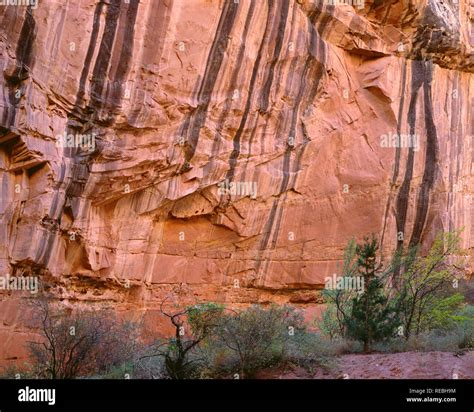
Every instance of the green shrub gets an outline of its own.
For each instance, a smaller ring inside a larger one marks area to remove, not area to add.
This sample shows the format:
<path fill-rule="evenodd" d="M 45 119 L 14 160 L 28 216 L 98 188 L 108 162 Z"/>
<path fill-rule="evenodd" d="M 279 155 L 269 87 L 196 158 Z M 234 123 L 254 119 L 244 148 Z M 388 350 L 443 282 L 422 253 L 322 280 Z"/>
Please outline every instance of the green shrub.
<path fill-rule="evenodd" d="M 458 255 L 462 253 L 459 247 L 460 241 L 459 232 L 439 233 L 426 256 L 416 256 L 417 247 L 413 248 L 401 262 L 402 270 L 397 279 L 397 292 L 393 298 L 397 303 L 403 323 L 403 332 L 407 341 L 413 334 L 417 335 L 433 329 L 448 329 L 454 325 L 453 316 L 462 304 L 463 296 L 457 293 L 452 283 L 457 282 L 458 268 L 450 261 L 453 255 Z"/>
<path fill-rule="evenodd" d="M 421 330 L 441 330 L 448 331 L 456 328 L 461 320 L 460 315 L 456 314 L 463 307 L 464 297 L 460 294 L 456 293 L 445 297 L 441 297 L 441 296 L 432 303 L 431 308 L 423 317 L 423 322 L 421 325 Z"/>
<path fill-rule="evenodd" d="M 456 333 L 459 338 L 459 348 L 464 349 L 474 349 L 474 305 L 466 305 L 463 309 L 459 311 L 455 317 L 456 321 Z"/>
<path fill-rule="evenodd" d="M 331 340 L 337 339 L 342 337 L 340 323 L 337 317 L 337 308 L 335 304 L 329 303 L 324 311 L 323 311 L 321 319 L 315 322 L 315 326 L 320 330 L 323 335 L 327 337 Z"/>

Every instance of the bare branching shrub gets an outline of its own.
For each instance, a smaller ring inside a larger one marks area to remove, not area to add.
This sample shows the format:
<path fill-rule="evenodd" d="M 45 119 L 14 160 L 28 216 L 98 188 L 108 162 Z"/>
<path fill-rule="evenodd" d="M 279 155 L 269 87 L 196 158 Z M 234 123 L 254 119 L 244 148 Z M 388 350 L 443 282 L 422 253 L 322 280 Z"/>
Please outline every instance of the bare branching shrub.
<path fill-rule="evenodd" d="M 175 331 L 174 337 L 169 339 L 158 341 L 152 347 L 151 354 L 143 356 L 141 360 L 143 362 L 150 358 L 161 357 L 164 363 L 162 372 L 164 376 L 173 379 L 185 379 L 197 377 L 202 359 L 197 354 L 198 347 L 215 329 L 218 325 L 223 310 L 222 306 L 212 303 L 199 304 L 171 313 L 164 309 L 164 302 L 162 302 L 160 312 L 168 318 L 174 327 Z"/>
<path fill-rule="evenodd" d="M 257 371 L 265 367 L 283 363 L 287 354 L 289 342 L 293 339 L 296 333 L 304 329 L 302 316 L 292 308 L 285 306 L 272 306 L 268 308 L 263 308 L 259 306 L 253 306 L 245 310 L 223 315 L 219 327 L 215 330 L 217 343 L 225 347 L 235 356 L 240 378 L 252 378 Z"/>
<path fill-rule="evenodd" d="M 34 305 L 34 322 L 38 325 L 40 332 L 40 338 L 36 341 L 30 342 L 29 347 L 33 369 L 37 377 L 57 379 L 69 379 L 103 374 L 112 368 L 122 364 L 129 360 L 134 352 L 137 339 L 136 325 L 118 321 L 114 315 L 104 311 L 76 311 L 68 314 L 65 310 L 53 310 L 50 300 L 46 298 L 40 298 Z"/>

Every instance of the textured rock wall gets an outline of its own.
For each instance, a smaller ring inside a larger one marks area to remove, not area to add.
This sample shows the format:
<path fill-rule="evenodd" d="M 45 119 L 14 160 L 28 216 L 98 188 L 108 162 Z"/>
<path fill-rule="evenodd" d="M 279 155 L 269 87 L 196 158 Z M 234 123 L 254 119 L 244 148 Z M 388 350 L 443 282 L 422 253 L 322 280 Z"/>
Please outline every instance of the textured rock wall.
<path fill-rule="evenodd" d="M 474 11 L 467 0 L 373 1 L 353 5 L 303 0 L 155 0 L 65 1 L 40 0 L 38 7 L 0 6 L 1 97 L 0 102 L 0 273 L 35 275 L 68 305 L 105 304 L 136 317 L 144 315 L 151 328 L 158 325 L 157 306 L 168 292 L 175 290 L 181 303 L 207 299 L 236 305 L 270 301 L 295 303 L 313 313 L 326 277 L 336 273 L 346 241 L 374 232 L 382 239 L 384 254 L 418 241 L 428 247 L 437 231 L 464 227 L 463 240 L 471 267 L 474 239 L 472 98 L 474 65 L 472 27 Z M 22 357 L 21 342 L 29 336 L 25 305 L 30 292 L 0 291 L 0 359 Z M 94 147 L 59 145 L 67 135 L 90 137 Z M 412 147 L 393 147 L 388 143 L 394 134 L 415 136 Z"/>

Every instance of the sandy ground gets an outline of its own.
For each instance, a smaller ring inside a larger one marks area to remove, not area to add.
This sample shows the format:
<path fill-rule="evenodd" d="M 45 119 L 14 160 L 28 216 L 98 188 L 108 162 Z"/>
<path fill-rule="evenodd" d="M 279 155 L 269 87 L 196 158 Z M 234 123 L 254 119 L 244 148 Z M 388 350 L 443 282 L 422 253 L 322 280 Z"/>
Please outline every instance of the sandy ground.
<path fill-rule="evenodd" d="M 284 371 L 264 371 L 258 378 L 289 379 L 306 379 L 310 378 L 317 379 L 406 379 L 455 379 L 457 374 L 457 379 L 474 379 L 474 351 L 461 354 L 456 354 L 452 352 L 409 352 L 389 354 L 354 354 L 338 356 L 328 368 L 317 367 L 312 373 L 302 368 L 295 368 Z"/>

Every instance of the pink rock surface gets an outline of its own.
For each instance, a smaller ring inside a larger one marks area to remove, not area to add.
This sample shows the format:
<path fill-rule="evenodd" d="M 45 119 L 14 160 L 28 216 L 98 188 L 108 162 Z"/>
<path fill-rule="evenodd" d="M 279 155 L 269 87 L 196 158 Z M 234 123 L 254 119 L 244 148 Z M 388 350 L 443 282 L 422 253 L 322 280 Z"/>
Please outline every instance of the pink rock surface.
<path fill-rule="evenodd" d="M 206 299 L 241 307 L 252 303 L 291 302 L 313 313 L 325 277 L 337 272 L 347 240 L 375 233 L 380 237 L 385 255 L 401 245 L 419 242 L 428 248 L 437 232 L 464 227 L 461 244 L 467 251 L 466 261 L 471 274 L 474 237 L 472 101 L 474 65 L 470 32 L 474 14 L 467 0 L 454 4 L 437 0 L 366 2 L 362 8 L 317 1 L 148 0 L 63 2 L 42 0 L 37 8 L 0 7 L 0 64 L 2 68 L 0 110 L 0 273 L 35 275 L 50 285 L 56 296 L 71 305 L 111 306 L 135 318 L 154 319 L 163 296 L 180 288 L 180 304 Z M 24 315 L 29 292 L 0 292 L 1 304 L 8 308 L 0 311 L 1 360 L 16 358 L 29 330 Z M 382 136 L 415 134 L 418 149 L 385 147 Z M 84 136 L 83 147 L 61 147 L 61 136 Z M 86 137 L 94 144 L 93 150 L 85 150 Z"/>

